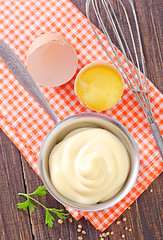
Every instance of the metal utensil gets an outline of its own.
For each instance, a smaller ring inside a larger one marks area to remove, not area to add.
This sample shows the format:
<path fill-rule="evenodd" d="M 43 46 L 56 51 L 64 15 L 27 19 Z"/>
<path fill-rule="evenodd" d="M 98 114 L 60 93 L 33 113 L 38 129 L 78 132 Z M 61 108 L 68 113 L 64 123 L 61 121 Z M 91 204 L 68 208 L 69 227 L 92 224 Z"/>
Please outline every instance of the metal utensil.
<path fill-rule="evenodd" d="M 0 57 L 7 67 L 15 77 L 21 84 L 36 100 L 43 108 L 49 115 L 55 123 L 58 123 L 60 120 L 42 94 L 40 90 L 23 64 L 13 51 L 7 46 L 8 45 L 1 40 L 0 41 Z"/>
<path fill-rule="evenodd" d="M 162 158 L 163 158 L 163 140 L 159 129 L 157 124 L 154 119 L 149 96 L 149 92 L 147 82 L 143 52 L 138 22 L 135 9 L 134 4 L 132 0 L 127 0 L 130 4 L 132 11 L 133 17 L 135 21 L 135 25 L 138 42 L 138 48 L 137 48 L 134 37 L 133 31 L 133 26 L 131 26 L 128 14 L 126 9 L 124 5 L 121 0 L 118 1 L 122 7 L 127 23 L 129 30 L 130 35 L 133 48 L 134 55 L 131 54 L 131 50 L 129 47 L 129 45 L 118 19 L 112 6 L 109 0 L 86 0 L 86 13 L 92 29 L 104 50 L 109 58 L 113 64 L 121 73 L 125 81 L 128 86 L 133 92 L 135 96 L 139 102 L 145 114 L 145 115 L 149 122 L 150 126 L 152 132 L 159 150 Z M 94 12 L 101 28 L 108 41 L 113 52 L 117 60 L 121 67 L 121 69 L 118 68 L 117 65 L 111 56 L 102 42 L 95 28 L 90 19 L 90 6 L 93 6 Z M 129 68 L 132 75 L 132 82 L 129 77 L 122 62 L 115 49 L 115 47 L 111 40 L 110 36 L 107 30 L 106 19 L 108 19 L 111 25 L 116 38 L 120 46 L 125 58 L 127 64 Z M 143 78 L 140 69 L 140 63 L 138 59 L 138 50 L 140 51 L 141 61 L 144 76 Z M 128 60 L 127 53 L 133 63 L 134 69 L 130 67 L 130 61 Z M 99 6 L 101 6 L 102 11 L 101 12 Z M 135 64 L 133 59 L 136 59 Z M 133 74 L 135 70 L 136 74 Z"/>

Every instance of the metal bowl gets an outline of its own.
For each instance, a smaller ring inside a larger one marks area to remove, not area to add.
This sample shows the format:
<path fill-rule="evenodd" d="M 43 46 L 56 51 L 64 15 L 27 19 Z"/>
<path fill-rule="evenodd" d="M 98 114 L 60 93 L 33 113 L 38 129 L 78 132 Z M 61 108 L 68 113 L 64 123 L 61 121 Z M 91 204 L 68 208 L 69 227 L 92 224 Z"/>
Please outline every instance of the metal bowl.
<path fill-rule="evenodd" d="M 83 113 L 81 114 L 77 114 L 65 119 L 65 120 L 59 122 L 49 133 L 46 137 L 41 147 L 39 158 L 39 168 L 42 179 L 47 189 L 52 196 L 57 200 L 64 205 L 72 208 L 77 210 L 86 211 L 96 211 L 100 210 L 105 209 L 114 205 L 123 199 L 130 191 L 134 185 L 139 171 L 139 161 L 140 163 L 138 149 L 136 143 L 134 139 L 127 129 L 119 122 L 105 115 L 97 113 Z M 128 153 L 130 161 L 130 168 L 128 176 L 121 190 L 112 198 L 104 202 L 95 204 L 82 204 L 71 200 L 65 197 L 57 191 L 57 190 L 53 185 L 50 178 L 49 171 L 49 156 L 51 151 L 53 147 L 63 139 L 65 135 L 66 135 L 73 130 L 82 127 L 89 127 L 87 126 L 98 127 L 107 130 L 115 135 L 122 142 Z"/>

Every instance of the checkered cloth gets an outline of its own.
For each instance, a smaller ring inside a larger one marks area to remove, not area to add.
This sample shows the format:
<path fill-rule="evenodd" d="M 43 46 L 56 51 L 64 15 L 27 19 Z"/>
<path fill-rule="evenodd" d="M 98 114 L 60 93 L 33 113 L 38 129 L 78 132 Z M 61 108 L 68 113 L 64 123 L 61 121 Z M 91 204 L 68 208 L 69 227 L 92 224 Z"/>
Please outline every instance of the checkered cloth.
<path fill-rule="evenodd" d="M 0 0 L 0 39 L 4 40 L 13 50 L 25 65 L 27 52 L 29 46 L 35 38 L 42 34 L 49 32 L 56 32 L 66 37 L 72 43 L 76 50 L 79 61 L 77 72 L 85 65 L 93 61 L 108 61 L 107 56 L 98 42 L 91 29 L 87 19 L 69 0 L 38 0 L 40 1 L 30 0 L 26 1 L 22 0 Z M 39 174 L 38 161 L 38 157 L 41 145 L 48 132 L 54 127 L 54 123 L 39 105 L 18 82 L 0 60 L 0 127 L 19 149 L 36 173 Z M 113 207 L 97 212 L 80 212 L 72 209 L 68 209 L 74 218 L 78 219 L 83 216 L 87 219 L 98 229 L 102 231 L 106 228 L 122 214 L 129 205 L 133 203 L 139 196 L 161 172 L 161 161 L 160 156 L 146 118 L 139 104 L 130 90 L 125 86 L 123 97 L 115 107 L 103 113 L 119 121 L 131 132 L 137 143 L 140 155 L 140 171 L 136 182 L 133 188 L 127 196 Z M 80 104 L 78 100 L 75 96 L 73 87 L 75 76 L 71 81 L 59 87 L 47 89 L 40 86 L 41 91 L 61 120 L 71 115 L 83 112 L 92 112 Z M 148 82 L 152 108 L 157 122 L 160 128 L 163 122 L 161 104 L 162 97 L 160 93 L 149 80 Z M 98 32 L 103 42 L 110 54 L 114 57 L 112 52 L 103 34 L 99 30 Z M 117 51 L 130 77 L 131 75 L 121 52 Z"/>

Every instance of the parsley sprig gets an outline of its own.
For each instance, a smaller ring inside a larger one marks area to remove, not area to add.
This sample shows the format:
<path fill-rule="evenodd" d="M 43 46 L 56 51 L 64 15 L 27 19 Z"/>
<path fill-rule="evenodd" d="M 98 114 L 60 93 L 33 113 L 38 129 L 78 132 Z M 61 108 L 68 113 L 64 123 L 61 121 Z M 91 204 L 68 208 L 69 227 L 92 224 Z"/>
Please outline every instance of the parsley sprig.
<path fill-rule="evenodd" d="M 29 210 L 33 212 L 35 208 L 36 207 L 32 201 L 36 202 L 38 204 L 43 207 L 46 211 L 46 213 L 45 224 L 49 224 L 47 225 L 52 228 L 54 223 L 54 218 L 50 212 L 54 213 L 55 214 L 61 219 L 65 219 L 68 214 L 63 213 L 63 209 L 48 208 L 38 201 L 32 197 L 30 196 L 36 195 L 42 197 L 46 195 L 47 191 L 46 187 L 43 185 L 44 186 L 40 186 L 32 193 L 24 194 L 26 193 L 18 193 L 18 195 L 26 197 L 27 200 L 23 202 L 17 204 L 18 209 L 27 210 L 28 206 L 29 208 Z"/>

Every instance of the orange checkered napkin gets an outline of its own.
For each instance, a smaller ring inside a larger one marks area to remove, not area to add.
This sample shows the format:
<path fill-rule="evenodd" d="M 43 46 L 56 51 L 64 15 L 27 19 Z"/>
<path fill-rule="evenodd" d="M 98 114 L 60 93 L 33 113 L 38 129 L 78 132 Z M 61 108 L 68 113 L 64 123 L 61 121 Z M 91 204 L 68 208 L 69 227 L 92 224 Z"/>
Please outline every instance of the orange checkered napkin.
<path fill-rule="evenodd" d="M 30 0 L 26 1 L 22 0 L 0 0 L 0 39 L 4 40 L 13 50 L 26 66 L 26 58 L 28 47 L 35 38 L 44 33 L 51 32 L 56 32 L 66 37 L 73 45 L 77 51 L 79 62 L 78 67 L 78 71 L 85 65 L 93 61 L 108 61 L 107 56 L 98 42 L 91 29 L 87 19 L 69 0 L 38 0 L 40 1 Z M 7 69 L 1 61 L 0 63 L 0 126 L 2 129 L 15 144 L 25 157 L 37 174 L 39 174 L 38 161 L 38 157 L 41 145 L 48 132 L 54 127 L 54 123 L 34 99 L 24 89 Z M 103 112 L 105 114 L 119 121 L 129 130 L 136 140 L 139 149 L 140 157 L 140 169 L 138 177 L 134 187 L 124 199 L 113 207 L 97 212 L 80 212 L 72 209 L 68 209 L 75 218 L 78 219 L 83 216 L 87 219 L 98 229 L 102 231 L 110 225 L 116 218 L 120 216 L 123 212 L 149 185 L 161 172 L 161 159 L 146 118 L 140 106 L 132 92 L 125 86 L 124 94 L 120 102 L 110 110 Z M 73 88 L 74 82 L 74 77 L 71 81 L 59 87 L 47 89 L 40 86 L 41 91 L 61 120 L 73 114 L 92 111 L 83 107 L 75 97 Z M 160 92 L 154 86 L 150 81 L 148 81 L 152 107 L 157 123 L 161 129 L 163 122 L 161 104 L 162 97 Z M 114 56 L 103 34 L 98 30 L 99 35 L 103 39 L 103 43 L 107 48 L 111 56 Z M 120 57 L 130 77 L 130 72 L 126 65 L 124 58 L 121 52 L 117 50 Z"/>

